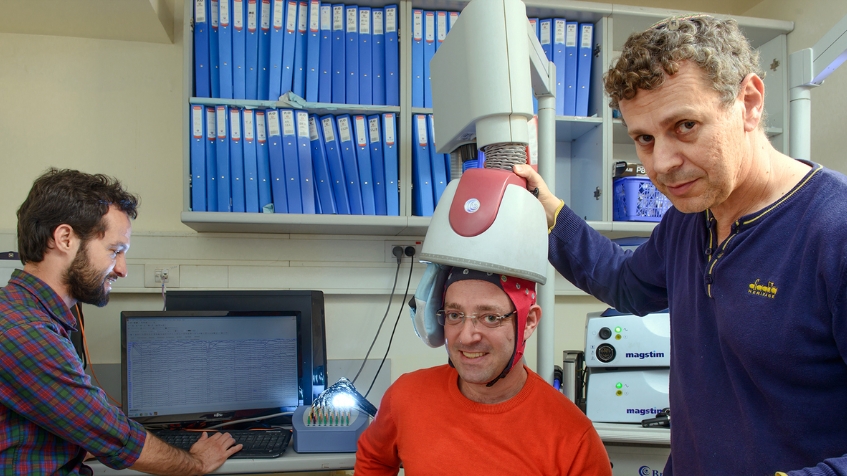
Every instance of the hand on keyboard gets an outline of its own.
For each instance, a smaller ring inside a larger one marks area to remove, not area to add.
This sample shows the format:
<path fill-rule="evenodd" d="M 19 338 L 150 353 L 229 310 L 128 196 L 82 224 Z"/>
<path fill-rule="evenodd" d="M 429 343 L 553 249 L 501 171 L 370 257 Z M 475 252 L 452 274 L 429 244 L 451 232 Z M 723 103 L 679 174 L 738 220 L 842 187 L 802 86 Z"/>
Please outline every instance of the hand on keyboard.
<path fill-rule="evenodd" d="M 231 456 L 242 449 L 242 444 L 235 444 L 235 439 L 228 433 L 212 433 L 210 437 L 208 433 L 203 432 L 200 437 L 190 448 L 190 453 L 201 461 L 209 465 L 209 470 L 204 473 L 212 471 L 221 465 Z"/>

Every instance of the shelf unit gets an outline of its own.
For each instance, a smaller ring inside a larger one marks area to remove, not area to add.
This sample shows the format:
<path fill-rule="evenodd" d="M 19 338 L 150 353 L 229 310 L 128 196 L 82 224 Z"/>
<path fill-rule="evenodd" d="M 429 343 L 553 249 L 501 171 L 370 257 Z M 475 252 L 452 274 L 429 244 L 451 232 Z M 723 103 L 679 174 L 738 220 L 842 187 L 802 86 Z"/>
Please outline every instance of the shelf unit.
<path fill-rule="evenodd" d="M 556 121 L 555 193 L 598 231 L 613 237 L 650 234 L 654 223 L 612 222 L 612 164 L 618 160 L 638 161 L 634 148 L 621 121 L 613 118 L 602 88 L 602 76 L 616 57 L 628 35 L 645 29 L 665 17 L 687 13 L 682 11 L 577 1 L 547 0 L 527 0 L 527 17 L 560 18 L 594 24 L 594 56 L 591 73 L 592 87 L 589 100 L 589 117 L 557 116 Z M 431 109 L 411 107 L 411 9 L 461 11 L 468 2 L 452 0 L 401 0 L 397 1 L 361 0 L 346 3 L 375 7 L 397 4 L 399 8 L 400 68 L 400 106 L 368 106 L 280 101 L 257 101 L 196 98 L 190 96 L 193 86 L 193 36 L 191 26 L 193 0 L 185 1 L 184 43 L 184 104 L 229 105 L 257 108 L 297 108 L 320 114 L 371 114 L 385 112 L 396 112 L 399 149 L 400 216 L 316 215 L 215 212 L 194 212 L 190 210 L 190 185 L 189 120 L 188 107 L 184 108 L 183 172 L 184 184 L 182 222 L 199 232 L 228 232 L 411 236 L 424 236 L 431 218 L 412 216 L 411 169 L 412 114 L 432 113 Z M 785 35 L 793 29 L 793 22 L 733 16 L 760 54 L 766 88 L 767 133 L 777 149 L 786 152 L 788 148 L 787 44 Z"/>

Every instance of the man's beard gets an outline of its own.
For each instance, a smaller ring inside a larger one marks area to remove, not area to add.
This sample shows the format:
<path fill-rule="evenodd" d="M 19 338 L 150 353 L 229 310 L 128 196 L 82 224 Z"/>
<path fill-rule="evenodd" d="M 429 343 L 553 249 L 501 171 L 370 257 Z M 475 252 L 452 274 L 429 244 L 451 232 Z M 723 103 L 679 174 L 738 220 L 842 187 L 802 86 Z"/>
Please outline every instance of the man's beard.
<path fill-rule="evenodd" d="M 65 273 L 64 279 L 70 296 L 80 302 L 101 307 L 105 306 L 109 300 L 109 294 L 106 290 L 105 285 L 108 276 L 91 265 L 88 256 L 87 243 L 83 243 L 74 259 Z"/>

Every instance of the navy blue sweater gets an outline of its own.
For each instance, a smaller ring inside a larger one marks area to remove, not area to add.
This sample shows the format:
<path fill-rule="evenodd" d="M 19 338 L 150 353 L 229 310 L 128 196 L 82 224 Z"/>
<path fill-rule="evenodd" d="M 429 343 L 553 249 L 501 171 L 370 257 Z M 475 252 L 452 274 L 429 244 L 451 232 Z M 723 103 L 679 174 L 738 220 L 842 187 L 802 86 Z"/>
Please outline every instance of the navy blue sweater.
<path fill-rule="evenodd" d="M 772 476 L 778 470 L 792 475 L 847 475 L 847 244 L 847 177 L 814 164 L 809 173 L 791 192 L 772 205 L 738 220 L 724 243 L 716 243 L 716 223 L 709 211 L 687 215 L 670 208 L 647 242 L 634 251 L 623 251 L 564 206 L 549 237 L 549 260 L 563 276 L 588 293 L 619 310 L 641 315 L 669 307 L 671 319 L 670 407 L 672 416 L 671 453 L 664 476 L 729 475 Z"/>

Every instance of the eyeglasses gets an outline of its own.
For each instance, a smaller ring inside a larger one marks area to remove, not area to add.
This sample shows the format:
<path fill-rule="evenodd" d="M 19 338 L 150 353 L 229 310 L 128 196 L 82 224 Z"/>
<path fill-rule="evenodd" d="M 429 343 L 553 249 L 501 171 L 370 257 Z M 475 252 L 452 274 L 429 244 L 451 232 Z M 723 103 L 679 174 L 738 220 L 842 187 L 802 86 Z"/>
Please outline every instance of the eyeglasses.
<path fill-rule="evenodd" d="M 475 328 L 477 320 L 486 328 L 496 328 L 501 326 L 503 321 L 509 318 L 517 312 L 515 310 L 503 315 L 497 315 L 489 313 L 483 314 L 479 316 L 475 315 L 467 316 L 462 312 L 442 309 L 436 312 L 436 316 L 440 325 L 459 325 L 465 322 L 466 317 L 471 318 Z"/>

